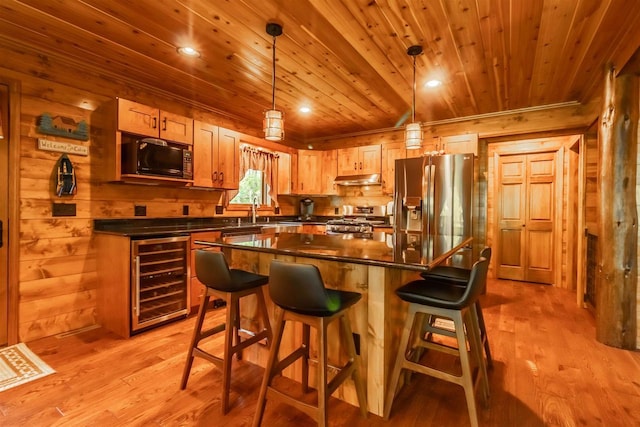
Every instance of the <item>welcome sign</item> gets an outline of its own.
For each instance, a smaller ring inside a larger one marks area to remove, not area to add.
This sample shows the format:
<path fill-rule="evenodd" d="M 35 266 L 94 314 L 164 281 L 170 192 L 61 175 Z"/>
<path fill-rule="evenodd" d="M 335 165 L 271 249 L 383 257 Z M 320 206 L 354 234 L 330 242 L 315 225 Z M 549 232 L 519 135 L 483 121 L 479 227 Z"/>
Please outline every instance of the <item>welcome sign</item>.
<path fill-rule="evenodd" d="M 66 142 L 62 142 L 43 139 L 38 139 L 38 149 L 46 151 L 51 151 L 84 156 L 88 156 L 89 152 L 89 148 L 85 146 L 80 145 Z"/>

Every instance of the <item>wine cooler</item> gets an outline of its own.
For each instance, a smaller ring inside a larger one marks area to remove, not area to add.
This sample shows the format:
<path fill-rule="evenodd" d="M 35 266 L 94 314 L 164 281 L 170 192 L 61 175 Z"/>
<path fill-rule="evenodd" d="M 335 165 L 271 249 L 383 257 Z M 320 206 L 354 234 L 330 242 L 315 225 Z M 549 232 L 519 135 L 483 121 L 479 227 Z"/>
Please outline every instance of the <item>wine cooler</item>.
<path fill-rule="evenodd" d="M 131 329 L 133 333 L 187 314 L 188 281 L 189 277 L 188 251 L 189 236 L 184 236 L 148 239 L 131 241 L 132 267 L 132 286 Z"/>

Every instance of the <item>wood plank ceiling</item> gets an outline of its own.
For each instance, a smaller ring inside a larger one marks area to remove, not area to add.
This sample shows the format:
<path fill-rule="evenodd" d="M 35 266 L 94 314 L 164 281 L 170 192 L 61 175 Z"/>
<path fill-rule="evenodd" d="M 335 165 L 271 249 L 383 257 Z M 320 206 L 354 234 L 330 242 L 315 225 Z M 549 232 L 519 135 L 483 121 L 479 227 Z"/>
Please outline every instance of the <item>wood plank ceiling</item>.
<path fill-rule="evenodd" d="M 328 136 L 393 127 L 404 123 L 411 112 L 412 60 L 405 52 L 410 45 L 421 44 L 425 52 L 417 58 L 417 119 L 426 122 L 574 101 L 583 102 L 600 95 L 605 64 L 611 62 L 620 68 L 640 45 L 640 1 L 616 0 L 215 0 L 83 0 L 0 0 L 0 42 L 39 51 L 44 62 L 50 56 L 97 70 L 101 69 L 167 93 L 201 108 L 219 111 L 259 129 L 263 112 L 271 106 L 272 38 L 265 33 L 266 21 L 275 20 L 283 25 L 284 34 L 277 39 L 276 107 L 285 112 L 287 139 L 302 142 Z M 175 48 L 190 44 L 202 52 L 199 58 L 180 57 Z M 435 76 L 445 83 L 436 89 L 425 88 L 423 83 Z M 301 105 L 309 105 L 313 111 L 306 115 L 297 111 Z"/>

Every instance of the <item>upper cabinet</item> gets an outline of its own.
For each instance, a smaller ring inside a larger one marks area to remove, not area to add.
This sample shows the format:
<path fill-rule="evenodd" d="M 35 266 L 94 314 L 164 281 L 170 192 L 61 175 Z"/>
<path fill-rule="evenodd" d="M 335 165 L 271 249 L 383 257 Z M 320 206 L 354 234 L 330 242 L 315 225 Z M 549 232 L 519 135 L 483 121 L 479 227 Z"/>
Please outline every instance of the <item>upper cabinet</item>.
<path fill-rule="evenodd" d="M 164 111 L 128 100 L 118 98 L 118 130 L 145 136 L 154 137 L 171 141 L 178 142 L 190 145 L 193 143 L 193 119 Z"/>
<path fill-rule="evenodd" d="M 338 195 L 338 190 L 337 186 L 335 183 L 335 179 L 337 175 L 338 165 L 337 150 L 326 150 L 322 152 L 322 163 L 321 172 L 322 188 L 321 193 L 327 195 Z"/>
<path fill-rule="evenodd" d="M 194 155 L 194 180 L 193 185 L 197 187 L 223 189 L 237 189 L 239 184 L 239 133 L 198 121 L 194 121 L 194 145 L 193 149 Z"/>
<path fill-rule="evenodd" d="M 394 143 L 382 144 L 382 175 L 381 188 L 383 193 L 388 194 L 393 194 L 395 178 L 395 161 L 398 159 L 405 159 L 408 153 L 404 142 L 398 142 Z M 412 150 L 416 152 L 420 150 Z"/>
<path fill-rule="evenodd" d="M 308 194 L 313 195 L 318 194 L 322 194 L 322 167 L 323 155 L 322 151 L 306 150 L 298 150 L 298 186 L 297 190 L 298 194 Z"/>
<path fill-rule="evenodd" d="M 442 148 L 446 154 L 456 154 L 473 153 L 476 157 L 478 154 L 478 136 L 475 132 L 474 134 L 468 134 L 440 137 L 440 143 Z"/>
<path fill-rule="evenodd" d="M 99 130 L 95 133 L 102 151 L 99 159 L 100 165 L 96 177 L 104 181 L 124 181 L 134 183 L 146 183 L 176 185 L 190 185 L 193 181 L 193 155 L 192 151 L 193 137 L 193 120 L 182 116 L 161 111 L 151 107 L 120 98 L 115 98 L 96 109 L 92 114 L 91 122 L 94 129 Z M 161 143 L 140 141 L 146 137 L 159 138 L 168 141 Z"/>
<path fill-rule="evenodd" d="M 363 146 L 339 149 L 337 150 L 338 166 L 338 175 L 355 175 L 377 173 L 381 173 L 381 145 L 372 145 L 370 146 Z"/>
<path fill-rule="evenodd" d="M 218 144 L 214 146 L 214 166 L 217 166 L 217 177 L 214 168 L 214 187 L 224 189 L 237 189 L 239 186 L 239 157 L 240 153 L 239 149 L 242 138 L 242 134 L 225 128 L 219 128 Z M 217 163 L 215 159 L 217 153 Z"/>
<path fill-rule="evenodd" d="M 293 168 L 294 161 L 292 161 L 292 154 L 281 152 L 278 155 L 277 163 L 278 169 L 278 195 L 289 195 L 294 194 L 294 190 L 297 174 L 297 167 Z"/>

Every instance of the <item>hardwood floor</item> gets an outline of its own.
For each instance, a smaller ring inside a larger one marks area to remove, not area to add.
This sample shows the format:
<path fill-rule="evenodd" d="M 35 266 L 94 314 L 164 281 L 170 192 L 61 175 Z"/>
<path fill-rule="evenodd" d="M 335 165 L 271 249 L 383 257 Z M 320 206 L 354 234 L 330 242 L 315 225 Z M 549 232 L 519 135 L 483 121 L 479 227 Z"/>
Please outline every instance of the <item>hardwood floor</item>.
<path fill-rule="evenodd" d="M 250 426 L 264 369 L 243 361 L 234 361 L 230 413 L 223 417 L 220 411 L 220 372 L 203 359 L 196 359 L 186 391 L 179 391 L 179 384 L 194 321 L 194 317 L 147 332 L 125 341 L 98 329 L 60 338 L 52 337 L 28 343 L 29 347 L 58 372 L 22 386 L 0 393 L 0 425 L 5 426 Z M 542 285 L 492 280 L 482 300 L 495 365 L 489 372 L 492 394 L 488 410 L 479 405 L 480 424 L 484 426 L 621 426 L 640 425 L 640 354 L 608 347 L 595 341 L 594 321 L 587 311 L 576 307 L 574 293 Z M 331 399 L 329 417 L 333 426 L 469 426 L 464 394 L 461 387 L 415 374 L 413 380 L 396 398 L 390 420 L 386 422 L 376 415 L 363 419 L 356 408 L 336 399 Z M 268 402 L 263 426 L 314 426 L 310 418 L 284 405 L 273 405 Z M 284 386 L 298 391 L 289 380 L 281 380 Z M 222 349 L 222 339 L 217 339 L 210 345 Z"/>

